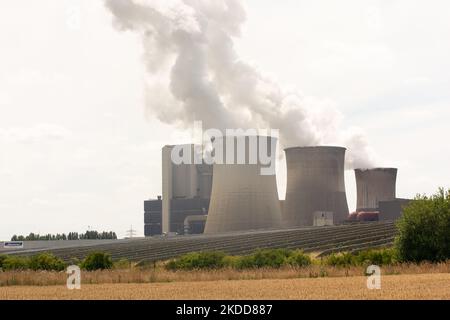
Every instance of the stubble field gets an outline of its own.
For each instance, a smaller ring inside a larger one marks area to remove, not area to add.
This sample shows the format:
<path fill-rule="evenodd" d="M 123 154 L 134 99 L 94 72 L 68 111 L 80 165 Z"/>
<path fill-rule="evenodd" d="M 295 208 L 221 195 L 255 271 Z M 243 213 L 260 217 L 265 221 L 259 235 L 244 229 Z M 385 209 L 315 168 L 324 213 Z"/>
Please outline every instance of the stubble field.
<path fill-rule="evenodd" d="M 350 277 L 328 278 L 282 279 L 240 280 L 197 281 L 162 283 L 130 284 L 83 284 L 81 290 L 69 290 L 64 286 L 20 286 L 0 287 L 0 299 L 153 299 L 191 299 L 198 300 L 211 299 L 215 300 L 226 299 L 329 299 L 443 299 L 450 300 L 450 274 L 446 273 L 442 274 L 389 275 L 383 276 L 381 290 L 368 290 L 366 284 L 367 278 L 362 276 Z"/>

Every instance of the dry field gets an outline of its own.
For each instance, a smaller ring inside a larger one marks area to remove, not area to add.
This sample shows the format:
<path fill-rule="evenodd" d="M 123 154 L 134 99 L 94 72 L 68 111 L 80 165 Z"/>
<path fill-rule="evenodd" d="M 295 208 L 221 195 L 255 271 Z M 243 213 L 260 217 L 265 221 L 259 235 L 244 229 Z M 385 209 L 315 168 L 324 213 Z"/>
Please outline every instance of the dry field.
<path fill-rule="evenodd" d="M 366 286 L 367 278 L 362 276 L 333 278 L 276 279 L 250 280 L 228 280 L 193 282 L 151 283 L 145 284 L 117 284 L 83 285 L 81 290 L 70 291 L 63 286 L 46 286 L 38 287 L 22 286 L 0 287 L 0 299 L 156 299 L 193 299 L 198 300 L 211 299 L 215 300 L 224 299 L 360 299 L 443 299 L 450 300 L 450 274 L 441 274 L 391 275 L 382 277 L 382 290 L 368 290 Z"/>
<path fill-rule="evenodd" d="M 325 267 L 317 265 L 313 265 L 308 267 L 298 268 L 265 269 L 247 270 L 223 269 L 216 270 L 178 271 L 176 272 L 168 271 L 161 267 L 154 269 L 149 269 L 133 268 L 129 269 L 87 272 L 82 271 L 82 284 L 128 284 L 182 282 L 214 281 L 225 280 L 253 280 L 276 279 L 323 278 L 321 277 L 348 277 L 363 276 L 365 271 L 364 267 L 351 267 L 347 268 Z M 65 285 L 68 276 L 63 272 L 27 271 L 15 272 L 0 272 L 0 288 L 4 286 L 42 286 Z M 415 264 L 405 264 L 382 267 L 382 275 L 427 274 L 450 274 L 450 260 L 449 262 L 436 264 L 424 263 L 419 265 Z"/>

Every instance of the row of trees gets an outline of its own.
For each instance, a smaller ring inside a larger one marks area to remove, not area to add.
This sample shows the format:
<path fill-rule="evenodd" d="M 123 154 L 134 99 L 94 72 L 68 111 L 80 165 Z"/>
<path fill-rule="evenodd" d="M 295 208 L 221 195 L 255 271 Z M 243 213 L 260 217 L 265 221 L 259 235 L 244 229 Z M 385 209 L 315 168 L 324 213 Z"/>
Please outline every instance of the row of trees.
<path fill-rule="evenodd" d="M 26 236 L 20 235 L 19 236 L 15 235 L 11 238 L 11 241 L 36 241 L 41 240 L 45 241 L 62 240 L 92 240 L 113 239 L 117 239 L 116 233 L 111 231 L 107 232 L 105 231 L 101 232 L 95 231 L 88 231 L 80 234 L 76 232 L 71 232 L 67 234 L 49 234 L 43 235 L 32 233 Z"/>

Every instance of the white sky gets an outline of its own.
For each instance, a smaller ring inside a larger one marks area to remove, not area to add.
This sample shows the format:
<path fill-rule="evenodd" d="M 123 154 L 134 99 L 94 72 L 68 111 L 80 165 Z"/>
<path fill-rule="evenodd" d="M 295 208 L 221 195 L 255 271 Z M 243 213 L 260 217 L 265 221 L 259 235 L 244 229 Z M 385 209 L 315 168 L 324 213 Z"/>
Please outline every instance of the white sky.
<path fill-rule="evenodd" d="M 84 231 L 89 227 L 100 230 L 114 230 L 122 237 L 131 225 L 143 235 L 143 200 L 161 194 L 161 146 L 181 142 L 172 128 L 156 121 L 144 112 L 144 73 L 141 44 L 138 37 L 130 33 L 118 33 L 111 25 L 111 16 L 100 0 L 16 0 L 0 2 L 0 239 L 9 239 L 12 234 L 47 233 Z M 398 197 L 412 197 L 417 193 L 432 193 L 440 186 L 449 187 L 450 169 L 449 125 L 450 111 L 450 2 L 443 0 L 422 1 L 418 0 L 348 0 L 344 2 L 331 0 L 247 0 L 248 21 L 243 36 L 238 42 L 238 51 L 246 59 L 252 61 L 285 85 L 299 87 L 305 95 L 330 101 L 343 113 L 345 126 L 358 126 L 366 131 L 371 144 L 380 157 L 383 165 L 399 167 Z M 352 171 L 346 173 L 349 207 L 355 207 L 355 185 Z M 282 170 L 278 178 L 280 197 L 284 198 L 284 178 Z"/>

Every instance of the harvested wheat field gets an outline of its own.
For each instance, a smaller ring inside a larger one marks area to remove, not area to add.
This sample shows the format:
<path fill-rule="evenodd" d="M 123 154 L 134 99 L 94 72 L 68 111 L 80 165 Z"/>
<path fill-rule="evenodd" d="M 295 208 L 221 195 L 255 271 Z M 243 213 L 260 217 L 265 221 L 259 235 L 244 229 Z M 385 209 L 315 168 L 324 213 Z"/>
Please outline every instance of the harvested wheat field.
<path fill-rule="evenodd" d="M 70 291 L 63 286 L 50 286 L 36 287 L 24 286 L 0 287 L 0 299 L 156 299 L 211 299 L 215 300 L 224 299 L 292 299 L 296 300 L 309 299 L 445 299 L 450 300 L 450 274 L 445 274 L 390 275 L 382 277 L 382 290 L 368 290 L 366 286 L 366 277 L 319 278 L 297 279 L 232 280 L 193 282 L 152 283 L 146 284 L 119 284 L 83 285 L 81 290 L 75 291 Z"/>

